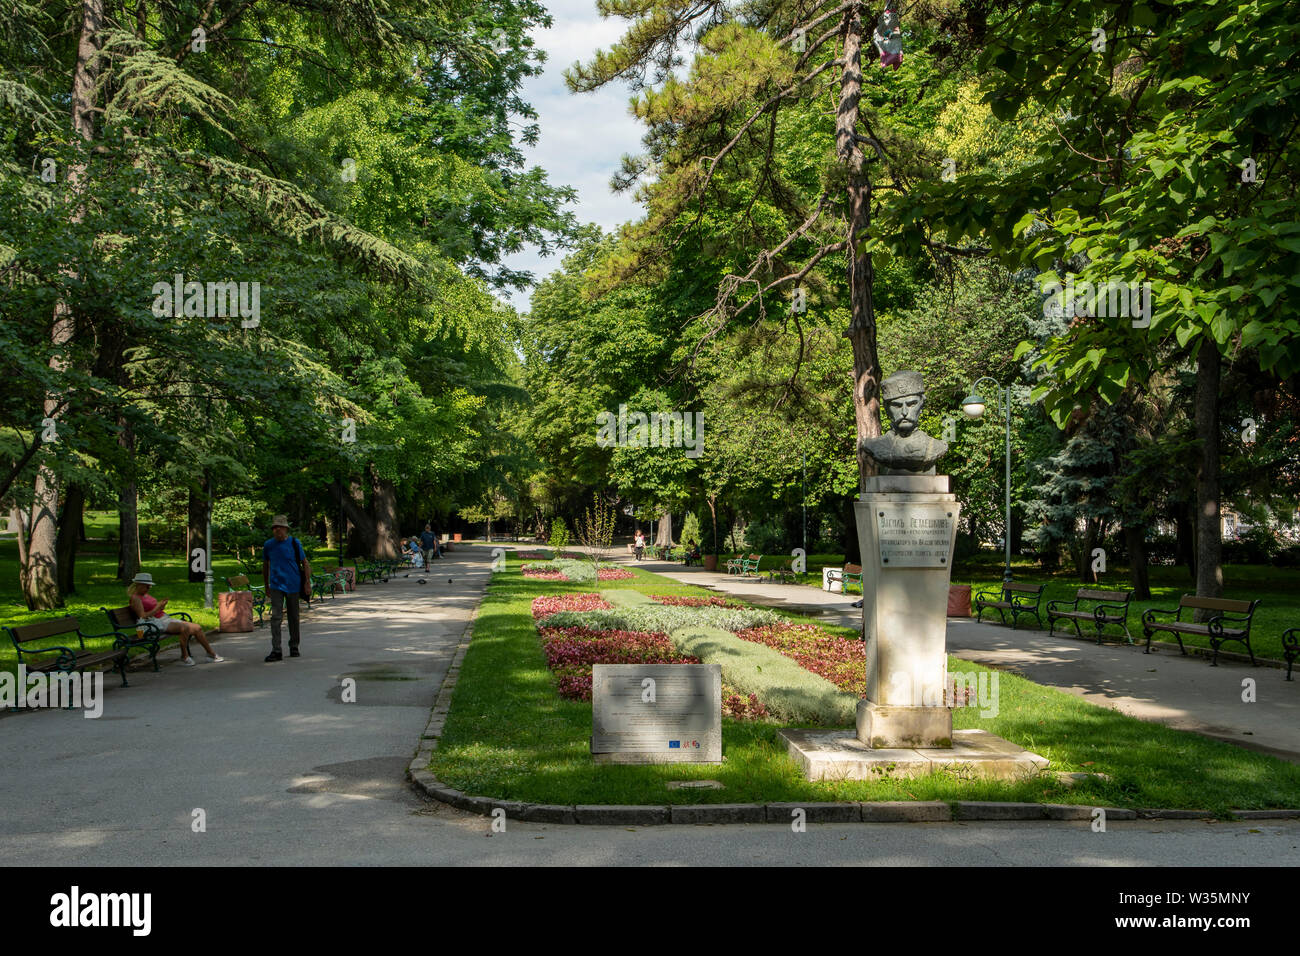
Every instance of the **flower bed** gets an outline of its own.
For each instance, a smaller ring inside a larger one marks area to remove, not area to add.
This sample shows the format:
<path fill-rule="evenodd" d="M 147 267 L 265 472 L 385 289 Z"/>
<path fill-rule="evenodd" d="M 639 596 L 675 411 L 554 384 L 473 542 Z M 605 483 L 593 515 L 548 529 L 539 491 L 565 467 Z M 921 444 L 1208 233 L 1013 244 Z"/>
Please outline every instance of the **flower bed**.
<path fill-rule="evenodd" d="M 539 631 L 548 665 L 555 674 L 560 695 L 570 700 L 591 700 L 592 664 L 656 663 L 700 663 L 697 658 L 676 654 L 667 634 L 612 630 L 602 631 L 580 627 L 554 628 L 540 624 Z"/>
<path fill-rule="evenodd" d="M 541 567 L 528 567 L 526 566 L 521 569 L 521 573 L 525 576 L 538 580 L 561 581 L 568 580 L 562 572 L 558 570 Z"/>
<path fill-rule="evenodd" d="M 648 595 L 652 601 L 667 606 L 690 607 L 709 607 L 738 608 L 742 606 L 720 597 L 699 597 L 666 594 L 662 595 Z"/>
<path fill-rule="evenodd" d="M 604 581 L 611 580 L 621 580 L 635 577 L 634 573 L 629 570 L 621 568 L 605 568 L 603 567 L 598 569 L 598 580 Z"/>
<path fill-rule="evenodd" d="M 517 552 L 512 556 L 522 561 L 540 561 L 549 560 L 549 555 L 543 552 L 529 551 Z"/>
<path fill-rule="evenodd" d="M 574 611 L 578 612 L 611 608 L 613 607 L 596 593 L 577 593 L 553 596 L 543 596 L 534 599 L 531 606 L 532 616 L 536 620 L 564 611 Z"/>
<path fill-rule="evenodd" d="M 815 625 L 800 625 L 784 621 L 736 631 L 736 636 L 745 640 L 766 645 L 798 663 L 801 667 L 826 679 L 842 690 L 860 695 L 865 694 L 865 646 L 861 641 L 832 636 Z"/>

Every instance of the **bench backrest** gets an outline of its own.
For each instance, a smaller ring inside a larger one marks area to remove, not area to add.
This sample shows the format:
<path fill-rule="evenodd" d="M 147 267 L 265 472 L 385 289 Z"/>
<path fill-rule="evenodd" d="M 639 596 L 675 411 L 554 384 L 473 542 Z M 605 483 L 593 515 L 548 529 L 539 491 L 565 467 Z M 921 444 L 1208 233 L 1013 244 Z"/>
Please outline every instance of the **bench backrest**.
<path fill-rule="evenodd" d="M 76 633 L 80 639 L 78 617 L 69 615 L 61 618 L 51 619 L 31 624 L 5 628 L 9 633 L 13 641 L 17 644 L 68 633 Z"/>
<path fill-rule="evenodd" d="M 1186 594 L 1180 599 L 1179 608 L 1186 608 L 1223 611 L 1229 613 L 1250 614 L 1258 601 L 1245 601 L 1217 598 L 1205 598 L 1190 594 Z"/>
<path fill-rule="evenodd" d="M 130 605 L 112 609 L 103 608 L 112 626 L 116 629 L 135 629 L 138 620 Z"/>
<path fill-rule="evenodd" d="M 1112 603 L 1127 603 L 1132 595 L 1132 591 L 1118 590 L 1100 590 L 1079 588 L 1075 598 Z"/>
<path fill-rule="evenodd" d="M 1040 593 L 1045 585 L 1015 582 L 1003 583 L 1003 591 L 1015 591 L 1034 594 Z"/>
<path fill-rule="evenodd" d="M 843 573 L 846 574 L 855 574 L 854 575 L 862 573 L 862 566 L 855 564 L 845 564 L 843 568 Z"/>

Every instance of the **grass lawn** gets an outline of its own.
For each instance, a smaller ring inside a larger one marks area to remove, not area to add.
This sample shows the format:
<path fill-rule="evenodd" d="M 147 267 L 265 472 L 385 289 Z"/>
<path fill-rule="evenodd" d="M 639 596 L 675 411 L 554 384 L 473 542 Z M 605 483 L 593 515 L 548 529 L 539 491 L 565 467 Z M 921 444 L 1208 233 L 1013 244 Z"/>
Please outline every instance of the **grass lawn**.
<path fill-rule="evenodd" d="M 1281 634 L 1289 628 L 1300 626 L 1300 569 L 1255 565 L 1224 565 L 1225 598 L 1243 600 L 1263 599 L 1252 622 L 1251 645 L 1257 657 L 1282 661 Z M 1017 582 L 1046 584 L 1040 608 L 1044 631 L 1047 627 L 1046 609 L 1049 600 L 1072 600 L 1079 587 L 1131 590 L 1127 567 L 1111 567 L 1098 584 L 1082 584 L 1070 569 L 1048 574 L 1032 563 L 1013 564 L 1013 573 Z M 1149 571 L 1152 600 L 1132 602 L 1127 629 L 1135 642 L 1143 643 L 1141 615 L 1146 608 L 1175 609 L 1182 594 L 1195 593 L 1195 585 L 1184 567 L 1152 566 Z M 961 562 L 953 569 L 952 584 L 973 586 L 976 590 L 1000 585 L 1003 576 L 1001 558 Z M 843 555 L 808 555 L 808 571 L 797 577 L 797 584 L 820 588 L 822 567 L 843 567 Z M 764 555 L 760 568 L 776 567 L 791 560 L 789 555 Z M 1208 636 L 1182 635 L 1186 646 L 1210 647 Z M 1118 627 L 1107 627 L 1106 638 L 1123 641 L 1123 633 Z M 1032 617 L 1021 615 L 1017 627 L 1038 629 Z M 1225 650 L 1245 654 L 1245 646 L 1231 641 L 1223 646 Z M 1090 625 L 1080 624 L 1086 637 L 1095 640 L 1095 632 Z M 985 611 L 984 620 L 999 620 L 995 611 Z M 1157 634 L 1155 640 L 1175 641 L 1171 634 Z M 1066 621 L 1056 629 L 1075 633 Z M 719 557 L 719 568 L 724 570 L 726 557 Z M 851 585 L 851 593 L 857 594 L 856 586 Z"/>
<path fill-rule="evenodd" d="M 998 716 L 980 719 L 977 707 L 954 710 L 955 728 L 981 727 L 1049 758 L 1054 770 L 1104 772 L 1111 781 L 1093 780 L 1067 790 L 1050 775 L 1024 782 L 961 780 L 945 773 L 913 780 L 810 783 L 802 777 L 776 737 L 776 722 L 723 720 L 724 765 L 597 766 L 590 758 L 591 704 L 560 699 L 531 617 L 531 602 L 536 596 L 619 588 L 651 593 L 709 596 L 713 593 L 635 569 L 635 579 L 583 585 L 525 579 L 512 559 L 506 572 L 496 574 L 485 595 L 431 770 L 443 782 L 471 794 L 555 804 L 639 804 L 869 800 L 996 800 L 1201 809 L 1223 814 L 1230 809 L 1300 806 L 1300 767 L 1193 734 L 1134 719 L 1002 672 Z M 668 790 L 667 781 L 711 778 L 725 784 L 722 790 Z M 983 671 L 978 665 L 950 658 L 950 670 Z M 827 627 L 833 633 L 852 637 L 853 630 Z"/>

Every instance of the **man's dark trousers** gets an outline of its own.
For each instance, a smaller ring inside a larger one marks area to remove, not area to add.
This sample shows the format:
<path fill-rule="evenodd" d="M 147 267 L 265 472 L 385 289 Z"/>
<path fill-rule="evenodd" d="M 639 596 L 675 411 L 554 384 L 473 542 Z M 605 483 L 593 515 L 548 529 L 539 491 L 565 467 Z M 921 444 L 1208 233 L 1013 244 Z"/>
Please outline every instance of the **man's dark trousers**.
<path fill-rule="evenodd" d="M 272 651 L 277 654 L 281 653 L 281 624 L 286 598 L 288 603 L 289 651 L 298 650 L 300 641 L 299 610 L 300 594 L 296 592 L 287 592 L 272 588 L 267 590 L 270 597 L 272 611 L 271 616 Z"/>

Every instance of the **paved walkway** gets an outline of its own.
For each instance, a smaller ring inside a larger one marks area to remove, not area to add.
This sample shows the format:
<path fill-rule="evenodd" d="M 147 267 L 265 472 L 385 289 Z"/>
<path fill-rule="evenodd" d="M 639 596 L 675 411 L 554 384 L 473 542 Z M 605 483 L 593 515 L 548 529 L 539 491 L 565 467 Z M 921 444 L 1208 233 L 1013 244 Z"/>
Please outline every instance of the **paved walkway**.
<path fill-rule="evenodd" d="M 1098 646 L 1094 640 L 1030 630 L 950 617 L 948 627 L 948 651 L 956 657 L 1020 674 L 1037 683 L 1053 686 L 1129 715 L 1212 736 L 1300 764 L 1300 680 L 1288 683 L 1281 669 L 1227 661 L 1214 668 L 1202 657 L 1179 655 L 1177 648 L 1154 645 L 1149 656 L 1139 647 L 1110 643 Z M 682 567 L 680 563 L 632 560 L 619 554 L 614 560 L 635 565 L 689 584 L 708 587 L 757 604 L 779 606 L 835 624 L 861 628 L 861 611 L 850 607 L 857 595 L 832 594 L 815 588 Z M 1254 679 L 1256 702 L 1243 702 L 1243 679 Z"/>
<path fill-rule="evenodd" d="M 624 828 L 508 823 L 506 833 L 491 833 L 490 820 L 423 799 L 407 783 L 404 773 L 444 675 L 489 578 L 490 549 L 474 544 L 437 563 L 425 586 L 402 577 L 317 606 L 303 626 L 303 657 L 267 665 L 268 629 L 221 637 L 216 645 L 229 663 L 180 668 L 175 649 L 164 653 L 162 672 L 134 671 L 128 689 L 106 681 L 103 717 L 87 721 L 79 711 L 36 711 L 0 718 L 0 856 L 7 865 L 563 865 L 1169 865 L 1213 859 L 1220 865 L 1295 865 L 1300 821 L 1223 824 L 1169 821 L 1112 821 L 1106 834 L 1092 833 L 1087 822 L 810 825 L 803 834 L 782 826 Z M 357 702 L 342 702 L 341 680 L 356 679 Z M 204 810 L 206 831 L 193 832 L 195 809 Z"/>

